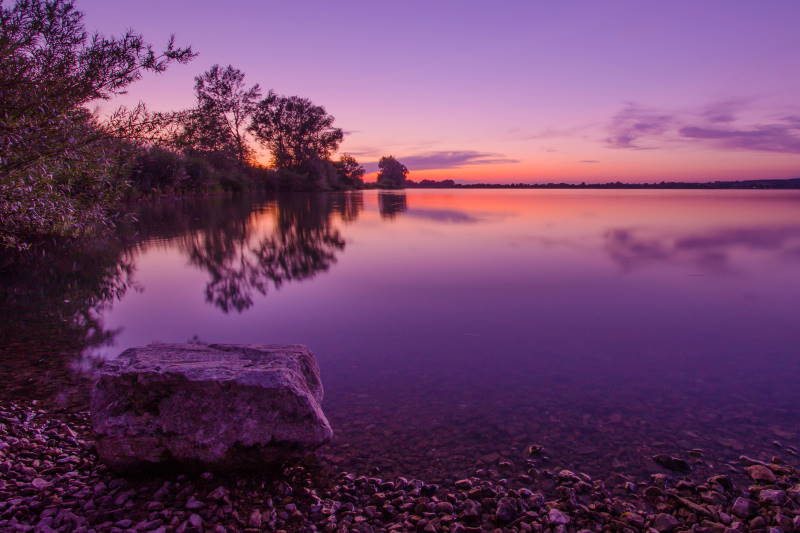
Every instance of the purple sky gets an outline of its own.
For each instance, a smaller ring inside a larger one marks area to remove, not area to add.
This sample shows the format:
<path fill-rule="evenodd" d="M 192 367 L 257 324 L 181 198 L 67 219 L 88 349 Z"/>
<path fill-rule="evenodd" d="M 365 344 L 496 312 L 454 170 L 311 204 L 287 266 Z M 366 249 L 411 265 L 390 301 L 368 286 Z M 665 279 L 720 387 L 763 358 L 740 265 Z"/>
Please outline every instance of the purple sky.
<path fill-rule="evenodd" d="M 218 2 L 173 0 L 125 2 L 77 0 L 90 28 L 113 34 L 132 27 L 154 42 L 163 42 L 171 32 L 201 53 L 193 63 L 141 81 L 119 102 L 128 104 L 142 100 L 158 110 L 190 107 L 194 75 L 215 63 L 232 64 L 247 72 L 248 79 L 280 93 L 303 95 L 326 107 L 348 133 L 342 147 L 367 164 L 388 153 L 407 162 L 415 178 L 506 181 L 576 181 L 798 177 L 800 173 L 800 4 L 797 0 L 757 2 L 706 1 L 508 2 L 272 2 L 249 0 Z"/>

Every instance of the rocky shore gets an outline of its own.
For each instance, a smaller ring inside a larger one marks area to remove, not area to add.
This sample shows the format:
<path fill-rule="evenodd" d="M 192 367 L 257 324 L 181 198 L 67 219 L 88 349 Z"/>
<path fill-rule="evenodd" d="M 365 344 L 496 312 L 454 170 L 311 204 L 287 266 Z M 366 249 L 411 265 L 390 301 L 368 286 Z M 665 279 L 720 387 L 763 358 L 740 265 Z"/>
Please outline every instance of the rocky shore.
<path fill-rule="evenodd" d="M 90 531 L 183 532 L 206 531 L 416 531 L 439 532 L 480 531 L 616 531 L 697 532 L 762 531 L 771 533 L 800 531 L 800 471 L 777 458 L 742 458 L 727 471 L 699 480 L 691 477 L 691 458 L 653 457 L 653 463 L 664 472 L 618 484 L 563 469 L 542 467 L 538 458 L 545 452 L 533 444 L 522 459 L 524 471 L 508 472 L 507 461 L 498 456 L 497 464 L 477 470 L 472 477 L 436 484 L 400 477 L 385 479 L 340 471 L 328 464 L 311 461 L 287 465 L 272 473 L 186 475 L 172 472 L 148 477 L 119 477 L 99 463 L 88 432 L 88 414 L 55 415 L 30 404 L 6 402 L 0 405 L 0 531 Z"/>

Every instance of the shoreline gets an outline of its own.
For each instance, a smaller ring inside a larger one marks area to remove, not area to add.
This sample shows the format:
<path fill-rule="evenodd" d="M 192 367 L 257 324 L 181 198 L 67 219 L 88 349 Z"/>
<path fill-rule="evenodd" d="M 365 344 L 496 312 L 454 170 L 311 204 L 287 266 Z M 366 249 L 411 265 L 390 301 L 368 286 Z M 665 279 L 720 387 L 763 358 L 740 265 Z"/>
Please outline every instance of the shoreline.
<path fill-rule="evenodd" d="M 800 178 L 788 178 L 784 179 L 770 179 L 688 182 L 682 181 L 640 182 L 624 182 L 620 181 L 596 183 L 569 183 L 563 182 L 529 183 L 522 182 L 510 183 L 457 183 L 453 180 L 422 180 L 418 182 L 409 179 L 404 187 L 408 189 L 580 189 L 597 189 L 624 190 L 628 189 L 663 190 L 794 190 L 800 189 Z"/>
<path fill-rule="evenodd" d="M 535 459 L 539 451 L 533 447 L 526 474 L 512 475 L 503 471 L 503 463 L 477 470 L 472 477 L 439 484 L 401 477 L 386 478 L 347 472 L 323 461 L 286 465 L 277 473 L 184 474 L 170 473 L 127 478 L 113 474 L 98 462 L 91 439 L 86 411 L 59 417 L 31 403 L 2 401 L 0 411 L 0 531 L 178 531 L 430 531 L 632 531 L 800 531 L 800 471 L 777 458 L 739 458 L 738 473 L 721 472 L 699 481 L 681 474 L 681 464 L 671 466 L 679 471 L 655 474 L 618 485 L 607 485 L 606 480 L 556 467 L 542 468 Z"/>

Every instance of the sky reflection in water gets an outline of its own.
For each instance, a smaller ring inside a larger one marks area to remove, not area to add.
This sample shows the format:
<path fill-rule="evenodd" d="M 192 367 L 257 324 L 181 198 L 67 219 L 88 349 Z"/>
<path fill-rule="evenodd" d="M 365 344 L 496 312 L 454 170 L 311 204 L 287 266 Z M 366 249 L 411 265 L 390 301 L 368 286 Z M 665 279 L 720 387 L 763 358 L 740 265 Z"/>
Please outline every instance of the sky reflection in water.
<path fill-rule="evenodd" d="M 717 448 L 722 458 L 770 444 L 777 435 L 797 446 L 800 327 L 797 318 L 800 282 L 800 193 L 760 191 L 417 191 L 394 193 L 371 192 L 341 195 L 311 195 L 268 201 L 244 219 L 220 216 L 217 226 L 173 233 L 141 243 L 134 252 L 136 291 L 129 291 L 102 316 L 107 330 L 121 329 L 106 354 L 149 342 L 197 340 L 234 343 L 302 343 L 310 346 L 319 359 L 326 388 L 326 407 L 338 432 L 334 460 L 400 471 L 468 472 L 480 455 L 506 449 L 513 454 L 530 442 L 543 442 L 560 462 L 585 468 L 624 462 L 644 465 L 641 458 L 652 451 L 678 452 L 688 447 Z"/>

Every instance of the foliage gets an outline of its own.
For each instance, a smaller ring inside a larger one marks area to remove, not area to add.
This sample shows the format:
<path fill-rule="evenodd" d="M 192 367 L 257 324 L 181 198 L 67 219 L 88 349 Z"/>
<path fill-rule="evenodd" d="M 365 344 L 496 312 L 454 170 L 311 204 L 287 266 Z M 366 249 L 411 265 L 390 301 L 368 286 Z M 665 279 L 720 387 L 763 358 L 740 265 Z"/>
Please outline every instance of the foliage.
<path fill-rule="evenodd" d="M 146 72 L 162 73 L 171 63 L 188 63 L 195 55 L 191 48 L 176 47 L 173 37 L 158 51 L 132 30 L 116 38 L 88 33 L 73 0 L 19 0 L 9 8 L 0 0 L 0 247 L 25 248 L 44 237 L 87 235 L 119 222 L 124 200 L 143 195 L 214 189 L 241 191 L 255 186 L 289 190 L 336 190 L 363 187 L 364 168 L 348 153 L 335 162 L 330 159 L 343 139 L 343 131 L 333 126 L 334 117 L 306 98 L 278 96 L 271 91 L 262 99 L 259 85 L 247 85 L 244 72 L 231 66 L 215 65 L 195 78 L 195 107 L 175 113 L 150 113 L 142 103 L 131 109 L 120 108 L 104 118 L 87 110 L 89 105 L 123 93 Z M 253 139 L 269 149 L 275 170 L 260 167 L 254 159 Z"/>
<path fill-rule="evenodd" d="M 217 65 L 196 78 L 197 107 L 181 114 L 179 133 L 175 136 L 173 146 L 188 155 L 207 159 L 215 169 L 218 184 L 226 189 L 241 190 L 255 183 L 283 190 L 329 190 L 347 187 L 338 170 L 327 158 L 341 139 L 341 130 L 332 129 L 333 117 L 326 114 L 324 108 L 313 105 L 306 99 L 278 97 L 272 92 L 259 103 L 260 89 L 258 84 L 248 88 L 244 81 L 244 74 L 230 65 L 224 68 Z M 263 143 L 268 128 L 267 116 L 274 127 L 274 144 L 266 144 L 273 151 L 273 162 L 278 172 L 270 172 L 255 165 L 247 134 L 253 134 Z M 238 168 L 229 162 L 236 160 Z"/>
<path fill-rule="evenodd" d="M 310 100 L 296 96 L 280 96 L 270 91 L 267 97 L 258 103 L 254 113 L 250 129 L 258 140 L 271 152 L 273 167 L 288 169 L 295 172 L 308 172 L 311 162 L 316 159 L 327 160 L 338 147 L 343 138 L 343 130 L 333 127 L 334 117 L 326 112 L 325 107 L 314 105 Z"/>
<path fill-rule="evenodd" d="M 377 183 L 380 188 L 391 189 L 401 189 L 405 187 L 405 183 L 408 170 L 405 166 L 392 156 L 383 156 L 379 162 L 379 172 L 377 178 Z"/>
<path fill-rule="evenodd" d="M 244 73 L 230 65 L 224 68 L 219 65 L 213 65 L 209 70 L 195 78 L 195 87 L 197 106 L 183 116 L 183 130 L 178 141 L 179 146 L 199 152 L 225 154 L 235 158 L 243 167 L 251 158 L 252 152 L 247 139 L 247 130 L 258 99 L 261 95 L 259 84 L 246 87 Z"/>
<path fill-rule="evenodd" d="M 168 150 L 156 146 L 148 150 L 145 150 L 138 156 L 131 172 L 131 179 L 137 184 L 137 188 L 143 192 L 152 192 L 158 190 L 171 189 L 180 186 L 188 177 L 184 163 L 178 155 Z"/>
<path fill-rule="evenodd" d="M 23 247 L 39 234 L 73 234 L 87 231 L 91 226 L 108 222 L 110 209 L 124 185 L 117 179 L 128 156 L 132 141 L 156 135 L 167 118 L 149 113 L 142 107 L 131 110 L 119 110 L 107 120 L 100 120 L 84 107 L 92 101 L 107 99 L 122 92 L 146 72 L 163 72 L 171 62 L 188 62 L 194 55 L 191 49 L 176 47 L 172 38 L 164 49 L 158 52 L 139 35 L 131 31 L 115 39 L 85 32 L 82 13 L 76 10 L 72 0 L 19 0 L 11 7 L 0 6 L 0 244 Z"/>
<path fill-rule="evenodd" d="M 185 179 L 183 182 L 184 187 L 189 190 L 202 191 L 207 189 L 219 182 L 217 171 L 207 159 L 199 156 L 189 155 L 184 158 Z"/>
<path fill-rule="evenodd" d="M 365 173 L 364 167 L 350 154 L 344 153 L 340 157 L 339 161 L 333 163 L 338 171 L 343 188 L 363 188 L 363 177 Z"/>

